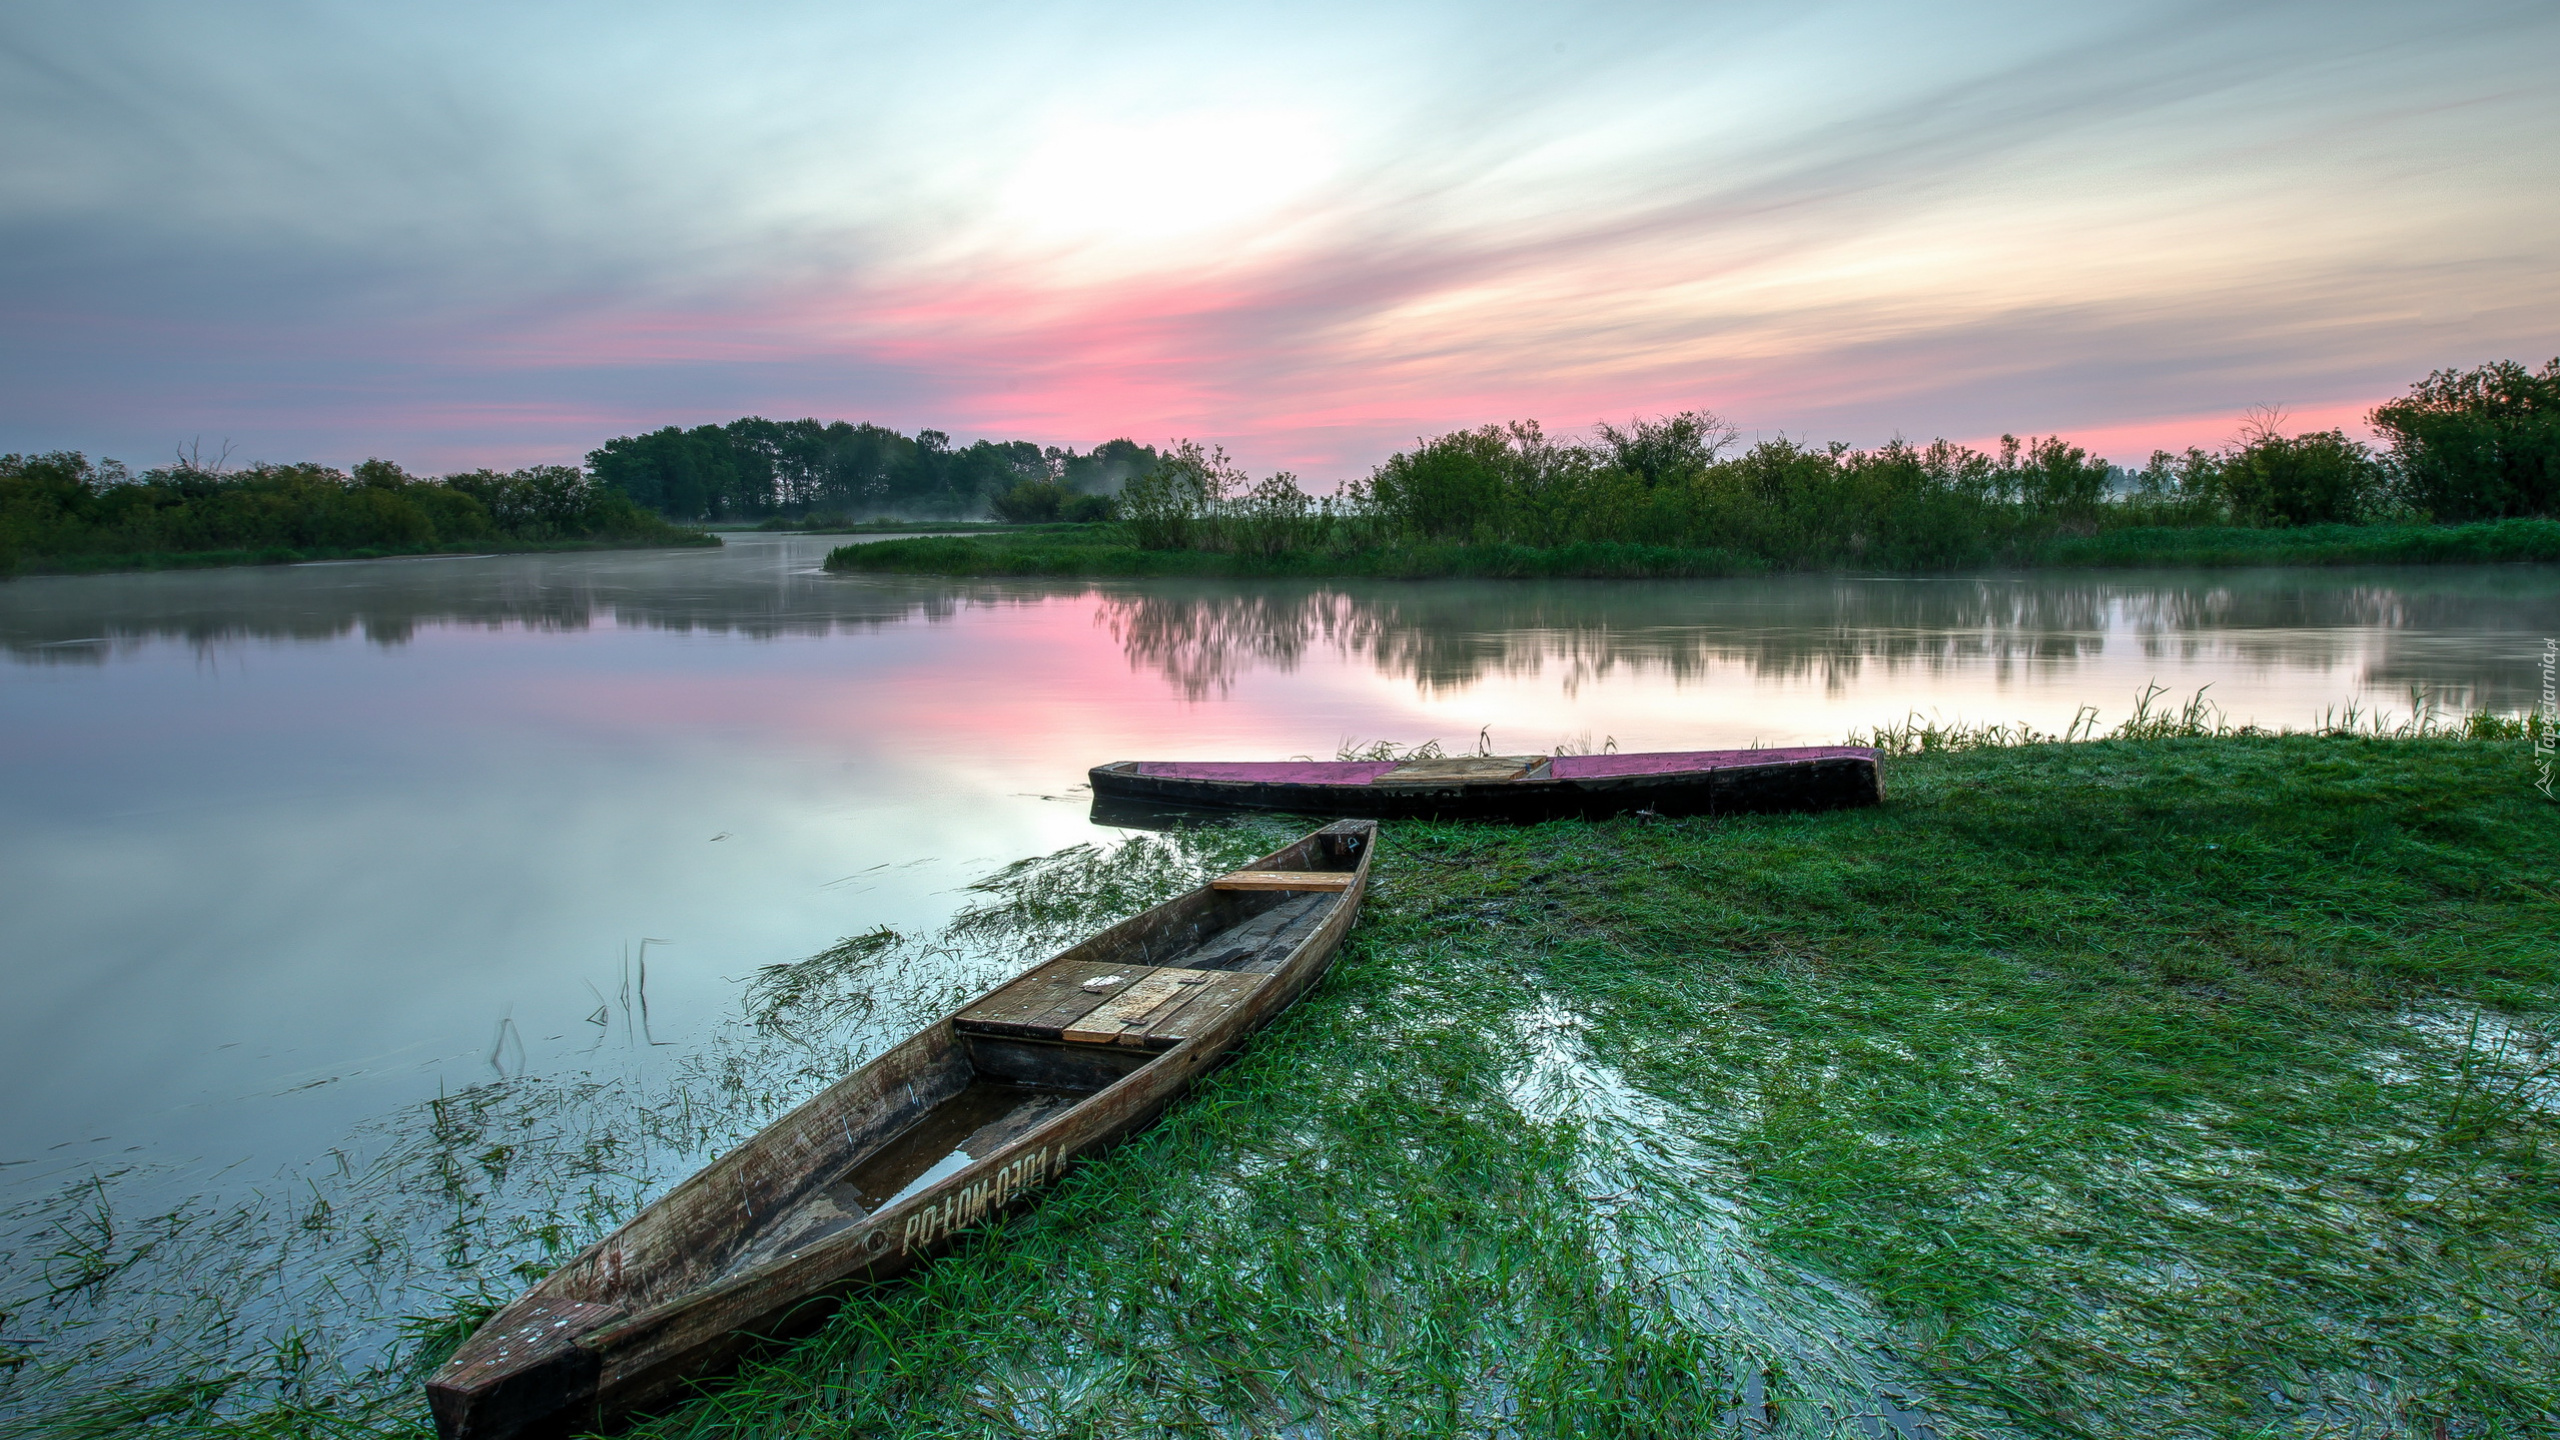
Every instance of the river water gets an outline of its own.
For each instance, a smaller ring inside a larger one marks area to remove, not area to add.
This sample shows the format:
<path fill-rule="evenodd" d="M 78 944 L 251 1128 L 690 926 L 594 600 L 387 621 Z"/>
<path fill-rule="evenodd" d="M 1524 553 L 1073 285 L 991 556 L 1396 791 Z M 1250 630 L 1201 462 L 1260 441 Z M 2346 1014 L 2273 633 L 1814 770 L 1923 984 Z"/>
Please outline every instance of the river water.
<path fill-rule="evenodd" d="M 969 583 L 822 574 L 828 537 L 733 536 L 722 551 L 457 558 L 19 581 L 0 587 L 0 1197 L 134 1161 L 259 1183 L 324 1151 L 369 1114 L 597 1052 L 680 1053 L 736 1008 L 742 977 L 877 926 L 929 929 L 1006 862 L 1121 833 L 1091 819 L 1083 774 L 1094 763 L 1142 757 L 1329 757 L 1348 740 L 1641 749 L 1822 742 L 1907 714 L 2064 727 L 2084 704 L 2112 723 L 2147 685 L 2210 696 L 2232 720 L 2305 727 L 2348 704 L 2407 713 L 2413 687 L 2449 709 L 2521 710 L 2539 697 L 2543 638 L 2560 633 L 2560 567 L 2032 574 L 1975 578 L 1513 583 Z"/>

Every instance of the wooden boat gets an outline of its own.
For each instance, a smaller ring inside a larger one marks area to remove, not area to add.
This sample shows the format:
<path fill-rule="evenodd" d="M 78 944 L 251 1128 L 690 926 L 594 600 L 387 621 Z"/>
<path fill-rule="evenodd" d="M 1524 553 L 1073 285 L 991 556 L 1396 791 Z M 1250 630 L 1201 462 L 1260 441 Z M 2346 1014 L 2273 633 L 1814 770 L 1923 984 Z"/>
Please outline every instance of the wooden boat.
<path fill-rule="evenodd" d="M 1353 922 L 1368 876 L 1375 824 L 1345 820 L 1107 930 L 963 1006 L 808 1101 L 655 1202 L 488 1320 L 428 1382 L 428 1400 L 444 1440 L 507 1440 L 595 1427 L 667 1398 L 761 1339 L 812 1327 L 846 1289 L 899 1274 L 1151 1120 L 1220 1057 L 1297 998 L 1319 977 Z"/>
<path fill-rule="evenodd" d="M 1663 815 L 1847 808 L 1879 803 L 1883 791 L 1875 752 L 1867 747 L 1827 747 L 1557 756 L 1479 756 L 1377 761 L 1279 762 L 1120 761 L 1089 771 L 1098 814 L 1112 806 L 1202 806 L 1377 817 L 1525 820 L 1646 810 Z"/>

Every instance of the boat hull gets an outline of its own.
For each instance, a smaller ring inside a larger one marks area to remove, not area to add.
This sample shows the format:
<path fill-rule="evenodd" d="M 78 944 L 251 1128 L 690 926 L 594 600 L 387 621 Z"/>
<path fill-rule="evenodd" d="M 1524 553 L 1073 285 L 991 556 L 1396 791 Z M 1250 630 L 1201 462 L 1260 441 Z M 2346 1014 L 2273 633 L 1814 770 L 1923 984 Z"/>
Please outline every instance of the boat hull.
<path fill-rule="evenodd" d="M 1595 818 L 1638 811 L 1669 815 L 1819 811 L 1875 805 L 1883 799 L 1882 780 L 1874 751 L 1851 747 L 1825 747 L 1819 750 L 1736 751 L 1676 757 L 1703 762 L 1653 771 L 1580 773 L 1554 763 L 1514 779 L 1431 778 L 1411 783 L 1385 783 L 1392 770 L 1380 764 L 1374 778 L 1293 778 L 1308 772 L 1357 772 L 1356 764 L 1192 765 L 1119 761 L 1089 771 L 1097 816 L 1108 819 L 1114 807 L 1249 809 L 1312 815 L 1526 822 L 1569 817 Z"/>
<path fill-rule="evenodd" d="M 1357 851 L 1356 869 L 1262 981 L 1165 1050 L 963 1030 L 968 1016 L 1034 976 L 1072 964 L 1148 969 L 1152 960 L 1180 955 L 1240 902 L 1202 889 L 1122 923 L 945 1017 L 801 1106 L 652 1205 L 487 1322 L 428 1384 L 428 1398 L 443 1440 L 527 1440 L 607 1427 L 633 1412 L 666 1402 L 759 1343 L 814 1329 L 847 1292 L 894 1278 L 945 1250 L 972 1229 L 1024 1205 L 1080 1164 L 1136 1133 L 1320 978 L 1353 922 L 1367 881 L 1371 826 L 1338 824 L 1256 862 L 1258 871 L 1302 871 L 1329 841 Z M 809 1207 L 811 1191 L 872 1142 L 858 1127 L 891 1128 L 900 1115 L 924 1114 L 985 1077 L 1081 1092 L 1074 1104 L 928 1184 L 917 1184 L 856 1222 L 701 1283 L 650 1289 L 629 1277 L 728 1245 L 780 1211 Z"/>

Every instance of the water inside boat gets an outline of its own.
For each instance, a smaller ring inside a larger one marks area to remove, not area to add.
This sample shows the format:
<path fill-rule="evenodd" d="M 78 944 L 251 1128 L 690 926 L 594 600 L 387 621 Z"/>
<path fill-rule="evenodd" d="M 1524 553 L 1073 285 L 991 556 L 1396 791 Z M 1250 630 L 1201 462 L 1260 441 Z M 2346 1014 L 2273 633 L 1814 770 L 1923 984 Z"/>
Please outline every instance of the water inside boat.
<path fill-rule="evenodd" d="M 886 1120 L 895 1132 L 863 1148 L 777 1213 L 721 1269 L 735 1275 L 828 1237 L 937 1184 L 1008 1145 L 1212 1024 L 1256 993 L 1325 919 L 1348 872 L 1242 872 L 1220 879 L 1214 905 L 1192 924 L 1163 938 L 1161 954 L 1142 960 L 1157 945 L 1139 945 L 1120 962 L 1060 958 L 993 992 L 954 1017 L 949 1048 L 907 1085 Z"/>

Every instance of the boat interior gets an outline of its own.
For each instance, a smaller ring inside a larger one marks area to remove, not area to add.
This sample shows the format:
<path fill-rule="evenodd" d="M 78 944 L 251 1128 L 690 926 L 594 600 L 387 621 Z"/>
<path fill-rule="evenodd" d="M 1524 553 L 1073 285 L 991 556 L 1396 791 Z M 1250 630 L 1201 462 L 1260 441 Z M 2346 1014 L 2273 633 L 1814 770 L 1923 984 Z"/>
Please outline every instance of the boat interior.
<path fill-rule="evenodd" d="M 1206 1029 L 1252 1000 L 1345 899 L 1357 877 L 1367 826 L 1332 826 L 1246 869 L 1103 933 L 977 1000 L 945 1024 L 931 1027 L 789 1116 L 757 1144 L 743 1147 L 660 1203 L 694 1215 L 669 1215 L 659 1234 L 617 1237 L 626 1250 L 610 1267 L 621 1284 L 571 1283 L 570 1298 L 642 1308 L 703 1283 L 741 1274 L 863 1221 L 1005 1146 Z"/>

